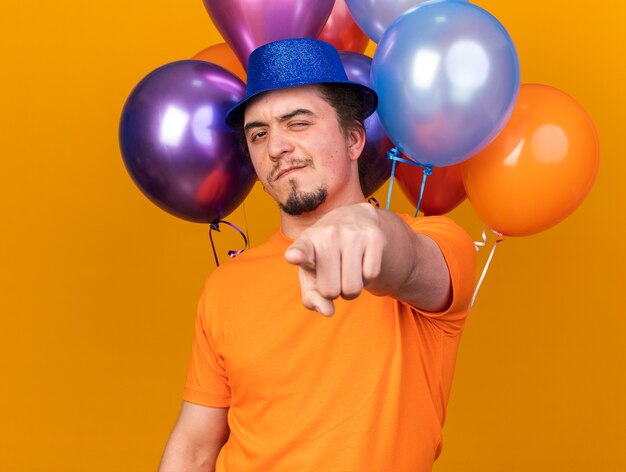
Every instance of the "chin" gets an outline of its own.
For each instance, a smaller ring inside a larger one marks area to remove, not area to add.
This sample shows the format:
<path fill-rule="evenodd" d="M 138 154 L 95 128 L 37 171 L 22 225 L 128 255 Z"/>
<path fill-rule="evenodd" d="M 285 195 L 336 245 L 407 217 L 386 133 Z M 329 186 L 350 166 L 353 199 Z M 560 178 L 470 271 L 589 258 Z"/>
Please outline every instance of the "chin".
<path fill-rule="evenodd" d="M 325 185 L 318 186 L 309 191 L 299 188 L 293 182 L 292 185 L 291 191 L 286 199 L 282 199 L 279 205 L 282 211 L 292 216 L 297 216 L 317 210 L 326 200 L 328 196 L 328 189 Z"/>

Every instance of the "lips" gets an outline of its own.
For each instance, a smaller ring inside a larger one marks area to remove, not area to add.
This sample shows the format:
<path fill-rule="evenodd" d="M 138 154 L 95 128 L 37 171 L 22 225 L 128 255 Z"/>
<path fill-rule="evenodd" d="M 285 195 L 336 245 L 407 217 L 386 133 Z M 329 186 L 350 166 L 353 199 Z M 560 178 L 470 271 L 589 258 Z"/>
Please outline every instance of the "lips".
<path fill-rule="evenodd" d="M 274 180 L 278 180 L 282 177 L 292 172 L 303 168 L 307 166 L 305 165 L 298 165 L 296 166 L 292 166 L 285 168 L 278 172 Z"/>

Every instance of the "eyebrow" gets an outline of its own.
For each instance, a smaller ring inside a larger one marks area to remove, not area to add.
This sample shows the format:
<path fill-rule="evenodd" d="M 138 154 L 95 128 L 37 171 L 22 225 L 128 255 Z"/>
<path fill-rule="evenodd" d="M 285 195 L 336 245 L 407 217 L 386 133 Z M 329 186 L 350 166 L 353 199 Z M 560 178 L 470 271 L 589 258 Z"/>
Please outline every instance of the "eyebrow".
<path fill-rule="evenodd" d="M 302 108 L 299 108 L 283 115 L 279 117 L 279 121 L 283 122 L 300 115 L 311 116 L 315 116 L 315 114 L 310 110 Z M 244 133 L 248 133 L 251 129 L 260 127 L 267 126 L 267 123 L 260 121 L 254 121 L 247 123 L 244 127 Z"/>

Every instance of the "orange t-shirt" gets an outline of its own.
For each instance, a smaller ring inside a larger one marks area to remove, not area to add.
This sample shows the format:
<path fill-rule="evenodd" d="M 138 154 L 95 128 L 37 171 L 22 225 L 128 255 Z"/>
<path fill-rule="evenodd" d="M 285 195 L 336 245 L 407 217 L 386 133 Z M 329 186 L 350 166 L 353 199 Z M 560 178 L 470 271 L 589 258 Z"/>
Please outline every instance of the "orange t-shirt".
<path fill-rule="evenodd" d="M 446 404 L 450 391 L 457 349 L 474 283 L 475 271 L 475 252 L 471 238 L 447 217 L 423 217 L 415 219 L 402 215 L 413 229 L 434 239 L 442 250 L 450 271 L 453 289 L 453 300 L 449 309 L 441 313 L 423 312 L 389 297 L 377 297 L 365 291 L 353 301 L 337 299 L 335 315 L 327 318 L 302 306 L 296 266 L 284 262 L 283 254 L 292 241 L 278 231 L 266 242 L 225 263 L 210 276 L 200 301 L 191 361 L 184 394 L 185 401 L 212 407 L 229 407 L 228 420 L 231 432 L 217 459 L 216 470 L 230 472 L 295 472 L 430 471 L 439 451 Z"/>

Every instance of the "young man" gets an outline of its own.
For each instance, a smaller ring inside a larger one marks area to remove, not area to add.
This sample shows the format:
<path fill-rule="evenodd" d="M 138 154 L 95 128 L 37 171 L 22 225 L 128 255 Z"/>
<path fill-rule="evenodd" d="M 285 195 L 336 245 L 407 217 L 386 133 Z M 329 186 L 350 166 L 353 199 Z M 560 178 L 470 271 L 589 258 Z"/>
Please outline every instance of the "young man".
<path fill-rule="evenodd" d="M 192 355 L 181 414 L 165 450 L 160 471 L 326 471 L 429 471 L 441 448 L 441 432 L 459 340 L 473 287 L 475 254 L 471 238 L 444 216 L 412 219 L 365 204 L 359 181 L 358 160 L 365 142 L 363 119 L 374 111 L 378 99 L 372 90 L 348 81 L 337 52 L 327 43 L 308 39 L 291 39 L 264 45 L 250 55 L 246 98 L 229 112 L 226 122 L 241 130 L 259 180 L 281 208 L 281 229 L 267 241 L 221 266 L 210 276 L 200 301 Z"/>

